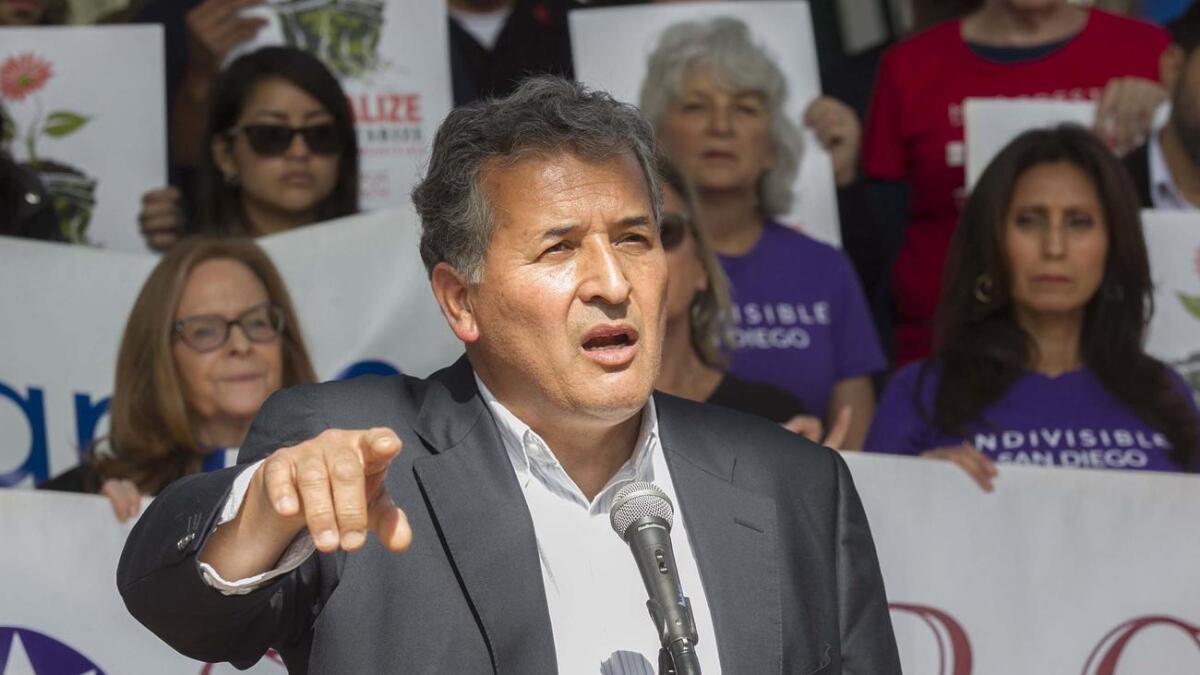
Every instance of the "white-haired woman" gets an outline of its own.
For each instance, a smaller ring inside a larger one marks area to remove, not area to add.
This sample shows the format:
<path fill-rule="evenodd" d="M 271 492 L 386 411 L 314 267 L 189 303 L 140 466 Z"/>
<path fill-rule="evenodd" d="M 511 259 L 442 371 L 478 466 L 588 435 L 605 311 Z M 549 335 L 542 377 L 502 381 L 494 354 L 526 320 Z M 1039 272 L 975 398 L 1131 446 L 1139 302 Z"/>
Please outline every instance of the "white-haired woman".
<path fill-rule="evenodd" d="M 679 23 L 665 30 L 651 58 L 641 92 L 641 108 L 656 128 L 663 151 L 695 189 L 701 219 L 733 287 L 733 327 L 729 333 L 732 373 L 743 378 L 779 386 L 795 394 L 809 411 L 822 415 L 829 428 L 848 406 L 852 421 L 843 447 L 860 448 L 873 413 L 874 397 L 870 376 L 885 365 L 863 293 L 849 261 L 842 252 L 775 221 L 791 209 L 793 184 L 802 151 L 800 131 L 784 110 L 786 82 L 779 68 L 762 48 L 754 43 L 745 24 L 734 18 L 719 18 L 711 21 Z M 822 141 L 833 144 L 839 152 L 857 144 L 857 129 L 838 129 L 826 119 L 831 103 L 826 99 L 808 110 L 809 121 L 823 126 Z"/>

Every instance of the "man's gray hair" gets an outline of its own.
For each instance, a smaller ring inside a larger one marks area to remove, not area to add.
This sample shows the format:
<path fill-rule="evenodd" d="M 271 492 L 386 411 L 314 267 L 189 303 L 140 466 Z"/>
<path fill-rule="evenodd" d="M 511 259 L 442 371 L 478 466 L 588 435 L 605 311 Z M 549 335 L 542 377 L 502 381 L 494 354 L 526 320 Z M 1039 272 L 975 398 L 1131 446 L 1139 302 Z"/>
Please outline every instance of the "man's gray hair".
<path fill-rule="evenodd" d="M 556 156 L 567 152 L 585 159 L 608 159 L 631 153 L 639 164 L 646 182 L 655 223 L 659 221 L 661 199 L 655 167 L 655 148 L 652 129 L 634 106 L 615 101 L 610 95 L 558 77 L 543 76 L 527 79 L 509 96 L 460 107 L 450 112 L 435 136 L 432 153 L 424 179 L 413 189 L 412 198 L 422 222 L 421 256 L 429 274 L 438 263 L 446 262 L 473 282 L 479 280 L 484 256 L 495 226 L 485 192 L 480 183 L 486 169 L 508 166 L 527 157 Z"/>
<path fill-rule="evenodd" d="M 722 85 L 737 90 L 748 90 L 761 93 L 765 98 L 769 122 L 769 133 L 774 152 L 774 165 L 764 173 L 759 182 L 759 204 L 764 216 L 779 216 L 789 212 L 793 201 L 793 188 L 803 150 L 803 142 L 798 125 L 788 118 L 784 105 L 787 95 L 786 80 L 777 65 L 763 48 L 752 41 L 749 29 L 740 19 L 720 17 L 707 21 L 689 21 L 672 25 L 663 32 L 656 48 L 649 58 L 647 72 L 640 91 L 640 108 L 656 128 L 661 124 L 671 101 L 680 94 L 685 78 L 694 68 L 709 68 Z"/>

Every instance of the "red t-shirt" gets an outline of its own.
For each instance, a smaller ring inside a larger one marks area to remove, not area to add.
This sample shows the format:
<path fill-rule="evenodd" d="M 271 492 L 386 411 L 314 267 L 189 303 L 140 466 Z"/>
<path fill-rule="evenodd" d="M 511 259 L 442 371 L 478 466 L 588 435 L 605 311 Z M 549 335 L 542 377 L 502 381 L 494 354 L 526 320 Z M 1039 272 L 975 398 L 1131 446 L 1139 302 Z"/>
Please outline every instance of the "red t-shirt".
<path fill-rule="evenodd" d="M 865 173 L 877 179 L 908 181 L 910 189 L 909 215 L 903 243 L 893 270 L 893 290 L 897 312 L 897 359 L 900 364 L 926 356 L 930 349 L 932 319 L 939 297 L 944 260 L 965 194 L 963 101 L 969 97 L 1026 97 L 1068 99 L 1096 99 L 1113 77 L 1134 76 L 1158 81 L 1159 56 L 1171 42 L 1166 32 L 1157 25 L 1091 9 L 1084 29 L 1062 47 L 1042 58 L 1010 64 L 993 63 L 976 55 L 961 37 L 961 21 L 945 22 L 888 49 L 881 62 L 864 140 Z"/>

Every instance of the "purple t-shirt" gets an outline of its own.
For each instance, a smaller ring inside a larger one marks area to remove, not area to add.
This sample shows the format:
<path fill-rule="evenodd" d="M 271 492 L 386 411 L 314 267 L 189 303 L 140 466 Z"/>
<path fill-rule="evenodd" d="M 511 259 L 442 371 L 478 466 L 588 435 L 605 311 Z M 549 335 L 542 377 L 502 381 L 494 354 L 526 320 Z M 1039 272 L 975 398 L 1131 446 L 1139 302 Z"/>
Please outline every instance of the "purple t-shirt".
<path fill-rule="evenodd" d="M 808 414 L 826 415 L 833 384 L 838 381 L 879 371 L 886 365 L 859 281 L 847 257 L 839 250 L 772 221 L 767 221 L 760 239 L 748 253 L 736 257 L 720 256 L 721 263 L 731 283 L 733 298 L 733 327 L 726 338 L 731 352 L 731 372 L 744 379 L 770 384 L 791 392 L 802 401 Z"/>
<path fill-rule="evenodd" d="M 933 403 L 940 375 L 940 367 L 930 367 L 922 380 L 919 376 L 925 360 L 908 365 L 896 373 L 880 398 L 864 449 L 871 452 L 916 455 L 924 451 L 969 442 L 995 462 L 1031 465 L 1173 471 L 1181 469 L 1167 457 L 1172 445 L 1162 433 L 1146 424 L 1104 387 L 1091 370 L 1083 369 L 1052 377 L 1034 372 L 1024 372 L 998 400 L 986 408 L 965 436 L 948 435 L 932 423 Z M 914 394 L 919 383 L 921 390 L 921 406 L 919 410 Z M 1178 387 L 1187 392 L 1187 385 L 1172 373 Z"/>

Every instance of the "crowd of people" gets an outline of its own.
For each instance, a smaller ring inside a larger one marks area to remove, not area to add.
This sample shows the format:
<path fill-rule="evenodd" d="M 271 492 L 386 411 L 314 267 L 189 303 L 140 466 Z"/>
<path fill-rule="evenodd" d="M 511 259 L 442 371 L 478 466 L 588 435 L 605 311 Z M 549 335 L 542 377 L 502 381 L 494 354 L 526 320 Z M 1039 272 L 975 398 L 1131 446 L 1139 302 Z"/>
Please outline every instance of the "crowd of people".
<path fill-rule="evenodd" d="M 1200 472 L 1200 418 L 1189 385 L 1143 349 L 1153 290 L 1139 208 L 1192 210 L 1200 204 L 1200 5 L 1193 5 L 1169 27 L 1059 0 L 914 1 L 919 30 L 877 54 L 869 105 L 823 95 L 797 120 L 787 116 L 785 76 L 745 23 L 735 18 L 679 23 L 663 33 L 648 60 L 638 106 L 656 133 L 664 199 L 657 244 L 666 251 L 670 274 L 660 391 L 764 416 L 831 447 L 953 460 L 988 490 L 1004 462 Z M 353 116 L 337 79 L 317 58 L 293 48 L 265 47 L 220 64 L 262 25 L 238 13 L 260 0 L 149 1 L 125 18 L 166 25 L 173 184 L 145 193 L 138 224 L 149 248 L 164 252 L 128 318 L 115 373 L 109 434 L 86 453 L 80 467 L 47 483 L 45 487 L 106 493 L 121 519 L 136 515 L 138 499 L 187 474 L 226 464 L 209 456 L 240 445 L 258 408 L 274 390 L 315 380 L 287 289 L 254 238 L 359 212 L 359 160 Z M 573 76 L 563 3 L 540 0 L 450 0 L 450 59 L 456 105 L 508 93 L 529 74 Z M 999 153 L 970 192 L 965 189 L 962 103 L 969 97 L 1046 97 L 1096 101 L 1093 128 L 1067 126 L 1026 132 Z M 779 222 L 791 208 L 806 126 L 830 155 L 842 203 L 844 251 Z M 0 233 L 49 240 L 64 239 L 36 173 L 0 149 Z M 49 0 L 0 0 L 0 26 L 54 23 L 63 9 Z M 1058 434 L 1033 452 L 1014 451 L 993 441 L 1004 430 Z M 1171 103 L 1167 124 L 1153 129 L 1154 111 Z"/>

